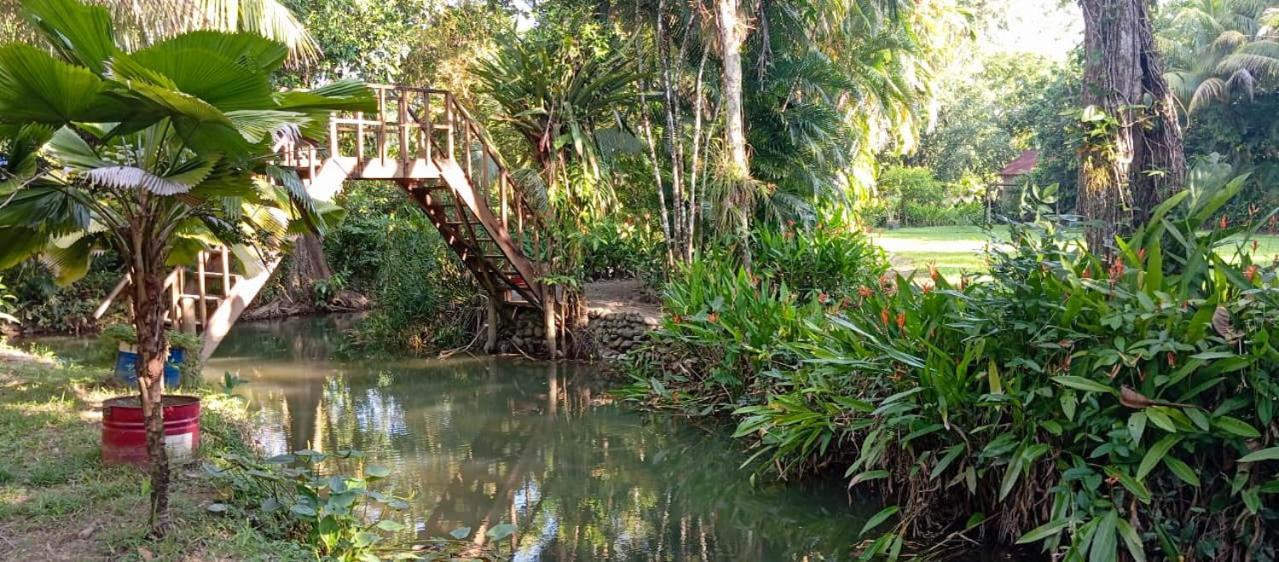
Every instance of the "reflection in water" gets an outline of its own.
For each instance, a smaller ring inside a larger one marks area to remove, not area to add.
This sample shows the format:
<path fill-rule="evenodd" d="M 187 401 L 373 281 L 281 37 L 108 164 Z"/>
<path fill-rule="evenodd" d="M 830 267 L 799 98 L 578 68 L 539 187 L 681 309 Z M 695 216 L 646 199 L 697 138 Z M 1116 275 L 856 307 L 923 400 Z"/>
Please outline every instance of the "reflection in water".
<path fill-rule="evenodd" d="M 825 560 L 845 558 L 866 516 L 879 506 L 850 506 L 841 485 L 752 486 L 746 473 L 736 469 L 743 459 L 723 436 L 686 428 L 672 420 L 635 413 L 611 404 L 591 366 L 541 364 L 487 359 L 341 363 L 325 359 L 336 337 L 331 322 L 311 319 L 269 324 L 240 324 L 205 371 L 210 378 L 232 369 L 251 382 L 237 390 L 252 401 L 262 429 L 258 438 L 271 454 L 307 448 L 328 451 L 354 447 L 396 470 L 389 481 L 399 495 L 412 495 L 412 511 L 421 537 L 441 537 L 460 527 L 472 528 L 470 539 L 482 542 L 487 528 L 512 522 L 519 530 L 501 545 L 516 560 Z"/>

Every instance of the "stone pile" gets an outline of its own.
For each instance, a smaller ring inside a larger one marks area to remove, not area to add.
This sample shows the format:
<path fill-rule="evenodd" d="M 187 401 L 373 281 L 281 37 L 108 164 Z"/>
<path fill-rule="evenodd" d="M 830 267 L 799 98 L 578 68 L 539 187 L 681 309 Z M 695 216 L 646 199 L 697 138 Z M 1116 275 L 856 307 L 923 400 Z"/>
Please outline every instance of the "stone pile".
<path fill-rule="evenodd" d="M 609 313 L 591 310 L 589 317 L 588 331 L 594 344 L 596 355 L 603 359 L 617 359 L 629 352 L 645 341 L 648 333 L 658 327 L 660 321 L 654 317 L 647 317 L 637 312 L 625 312 Z"/>

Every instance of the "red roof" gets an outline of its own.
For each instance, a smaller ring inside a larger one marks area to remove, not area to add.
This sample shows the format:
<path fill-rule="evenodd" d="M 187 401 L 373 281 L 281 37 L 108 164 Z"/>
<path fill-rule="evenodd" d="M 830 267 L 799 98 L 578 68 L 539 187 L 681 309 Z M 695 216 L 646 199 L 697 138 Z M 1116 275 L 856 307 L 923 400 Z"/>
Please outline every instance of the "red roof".
<path fill-rule="evenodd" d="M 1019 156 L 1004 167 L 998 174 L 1006 178 L 1019 176 L 1027 174 L 1031 172 L 1037 163 L 1039 154 L 1037 150 L 1026 150 Z"/>

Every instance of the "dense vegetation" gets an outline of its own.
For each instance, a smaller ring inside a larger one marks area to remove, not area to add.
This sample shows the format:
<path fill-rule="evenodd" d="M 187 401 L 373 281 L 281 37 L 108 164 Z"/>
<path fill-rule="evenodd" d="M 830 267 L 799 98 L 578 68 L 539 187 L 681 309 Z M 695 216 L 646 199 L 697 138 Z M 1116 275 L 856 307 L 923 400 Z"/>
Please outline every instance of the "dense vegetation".
<path fill-rule="evenodd" d="M 663 294 L 664 323 L 630 365 L 636 381 L 622 392 L 636 404 L 732 421 L 756 471 L 786 480 L 831 471 L 889 501 L 852 549 L 865 556 L 936 555 L 964 540 L 1027 544 L 1065 560 L 1274 560 L 1278 541 L 1274 347 L 1279 308 L 1275 264 L 1254 263 L 1248 235 L 1279 230 L 1274 162 L 1279 100 L 1279 3 L 1274 0 L 1078 0 L 1085 32 L 1081 47 L 1052 57 L 989 46 L 1018 0 L 587 1 L 551 0 L 523 8 L 499 1 L 212 0 L 169 11 L 166 2 L 102 0 L 102 9 L 62 0 L 32 3 L 1 25 L 0 118 L 0 238 L 0 322 L 30 331 L 87 332 L 98 328 L 90 313 L 124 269 L 147 281 L 134 295 L 138 329 L 153 357 L 165 346 L 158 291 L 165 267 L 217 241 L 292 255 L 265 299 L 281 314 L 346 309 L 352 292 L 372 300 L 369 318 L 346 336 L 345 354 L 431 352 L 464 346 L 483 330 L 485 297 L 427 218 L 392 185 L 368 184 L 344 192 L 333 207 L 310 201 L 294 176 L 267 164 L 279 130 L 320 131 L 330 108 L 367 108 L 358 80 L 447 88 L 476 113 L 546 226 L 543 246 L 527 249 L 575 304 L 591 280 L 638 278 Z M 925 265 L 895 262 L 865 232 L 882 228 L 997 224 L 1010 231 L 1011 243 L 989 247 L 988 271 L 951 280 Z M 337 528 L 313 513 L 335 490 L 309 472 L 290 473 L 303 488 L 255 489 L 278 474 L 246 456 L 222 463 L 234 493 L 251 501 L 285 501 L 316 518 L 294 528 L 330 553 L 370 553 L 366 524 L 345 512 Z M 1038 153 L 1030 173 L 1000 176 L 1001 169 L 1030 150 Z"/>
<path fill-rule="evenodd" d="M 866 553 L 901 553 L 905 539 L 962 535 L 1037 544 L 1075 560 L 1170 558 L 1239 559 L 1274 557 L 1275 519 L 1264 498 L 1279 491 L 1272 475 L 1279 452 L 1272 442 L 1276 385 L 1271 344 L 1274 275 L 1247 261 L 1227 263 L 1213 249 L 1247 227 L 1200 230 L 1247 181 L 1241 177 L 1224 186 L 1198 186 L 1171 199 L 1154 212 L 1162 220 L 1135 233 L 1112 262 L 1064 240 L 1050 219 L 1051 192 L 1039 200 L 1042 221 L 1014 229 L 1014 249 L 998 255 L 988 280 L 952 285 L 937 274 L 921 282 L 891 274 L 861 236 L 845 233 L 835 244 L 840 253 L 814 251 L 802 260 L 787 260 L 788 249 L 829 247 L 831 234 L 825 229 L 795 235 L 789 244 L 761 237 L 759 275 L 750 276 L 713 257 L 695 262 L 666 287 L 668 319 L 654 338 L 654 349 L 672 350 L 638 362 L 638 383 L 627 391 L 635 399 L 697 415 L 725 414 L 737 421 L 736 437 L 750 441 L 754 469 L 789 478 L 815 471 L 842 470 L 852 487 L 873 489 L 896 503 L 867 527 Z"/>

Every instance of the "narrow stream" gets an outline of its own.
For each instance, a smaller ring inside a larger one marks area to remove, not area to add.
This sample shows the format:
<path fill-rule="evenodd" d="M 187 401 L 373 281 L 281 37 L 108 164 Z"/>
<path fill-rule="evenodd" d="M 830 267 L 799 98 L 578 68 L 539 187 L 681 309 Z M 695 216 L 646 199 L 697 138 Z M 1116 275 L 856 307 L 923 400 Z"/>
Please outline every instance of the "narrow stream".
<path fill-rule="evenodd" d="M 204 372 L 217 385 L 228 370 L 251 382 L 235 390 L 248 399 L 258 423 L 257 441 L 272 455 L 309 448 L 322 451 L 357 448 L 395 471 L 389 481 L 398 495 L 409 495 L 421 538 L 442 537 L 459 528 L 481 529 L 512 522 L 518 530 L 503 547 L 520 561 L 669 560 L 846 560 L 864 522 L 880 506 L 855 504 L 837 481 L 783 485 L 752 482 L 749 473 L 738 468 L 745 458 L 725 434 L 689 427 L 681 420 L 641 413 L 613 403 L 597 366 L 547 364 L 501 359 L 461 358 L 442 361 L 366 359 L 347 363 L 330 358 L 345 319 L 331 317 L 239 324 Z"/>

